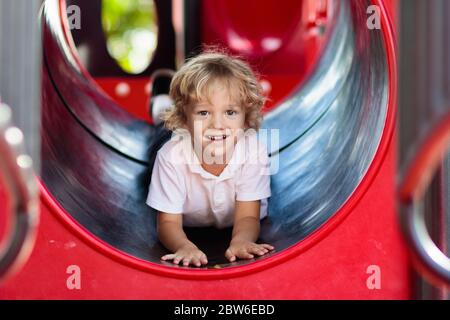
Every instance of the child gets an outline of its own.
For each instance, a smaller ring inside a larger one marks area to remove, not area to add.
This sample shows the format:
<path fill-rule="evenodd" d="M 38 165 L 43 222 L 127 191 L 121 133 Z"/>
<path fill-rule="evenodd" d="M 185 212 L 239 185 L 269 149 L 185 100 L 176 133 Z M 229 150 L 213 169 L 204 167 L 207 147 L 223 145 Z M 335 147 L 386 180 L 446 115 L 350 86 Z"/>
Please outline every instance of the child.
<path fill-rule="evenodd" d="M 171 139 L 158 151 L 153 170 L 147 204 L 158 211 L 157 227 L 159 240 L 172 253 L 162 256 L 162 261 L 170 260 L 175 264 L 200 266 L 207 264 L 207 256 L 189 240 L 183 230 L 183 226 L 214 226 L 218 228 L 233 226 L 232 239 L 224 255 L 231 262 L 241 259 L 252 259 L 255 255 L 262 256 L 275 248 L 268 244 L 256 244 L 260 230 L 260 220 L 267 215 L 267 198 L 271 196 L 269 164 L 266 147 L 257 140 L 256 133 L 261 121 L 261 109 L 265 101 L 258 82 L 249 66 L 241 60 L 219 52 L 206 52 L 189 60 L 174 76 L 169 90 L 175 106 L 162 115 L 168 129 L 174 131 Z"/>

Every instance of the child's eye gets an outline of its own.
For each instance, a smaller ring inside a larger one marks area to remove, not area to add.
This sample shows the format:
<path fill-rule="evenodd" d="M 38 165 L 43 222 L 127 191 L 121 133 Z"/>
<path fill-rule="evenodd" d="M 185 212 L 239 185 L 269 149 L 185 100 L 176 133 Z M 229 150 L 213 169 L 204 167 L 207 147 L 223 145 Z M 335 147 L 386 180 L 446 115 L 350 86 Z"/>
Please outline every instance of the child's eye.
<path fill-rule="evenodd" d="M 226 113 L 228 116 L 232 116 L 237 114 L 237 112 L 233 110 L 227 110 Z"/>
<path fill-rule="evenodd" d="M 196 113 L 199 115 L 204 116 L 208 115 L 208 111 L 200 111 Z"/>

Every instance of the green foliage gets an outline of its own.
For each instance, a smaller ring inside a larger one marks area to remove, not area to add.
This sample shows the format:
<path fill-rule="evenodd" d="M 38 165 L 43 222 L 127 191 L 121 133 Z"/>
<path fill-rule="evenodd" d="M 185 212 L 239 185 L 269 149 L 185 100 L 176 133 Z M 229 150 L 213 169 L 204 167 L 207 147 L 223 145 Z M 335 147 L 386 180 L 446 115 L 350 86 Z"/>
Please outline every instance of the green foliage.
<path fill-rule="evenodd" d="M 111 55 L 126 72 L 133 73 L 140 73 L 147 67 L 150 62 L 156 46 L 157 32 L 157 23 L 155 6 L 153 0 L 102 0 L 102 25 L 107 38 L 107 44 L 108 50 Z"/>

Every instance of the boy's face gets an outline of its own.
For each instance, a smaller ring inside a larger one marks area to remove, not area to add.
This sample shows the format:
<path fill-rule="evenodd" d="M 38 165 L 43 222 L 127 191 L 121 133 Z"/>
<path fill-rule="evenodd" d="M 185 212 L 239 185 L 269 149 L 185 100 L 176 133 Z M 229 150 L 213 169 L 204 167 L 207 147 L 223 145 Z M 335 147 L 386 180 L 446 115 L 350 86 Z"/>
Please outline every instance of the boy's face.
<path fill-rule="evenodd" d="M 186 127 L 189 131 L 193 141 L 194 149 L 201 162 L 208 164 L 224 164 L 229 162 L 233 153 L 236 144 L 239 138 L 243 135 L 245 126 L 245 111 L 233 97 L 228 87 L 219 81 L 215 81 L 209 88 L 209 98 L 193 104 L 193 106 L 186 108 L 186 116 L 187 120 Z"/>

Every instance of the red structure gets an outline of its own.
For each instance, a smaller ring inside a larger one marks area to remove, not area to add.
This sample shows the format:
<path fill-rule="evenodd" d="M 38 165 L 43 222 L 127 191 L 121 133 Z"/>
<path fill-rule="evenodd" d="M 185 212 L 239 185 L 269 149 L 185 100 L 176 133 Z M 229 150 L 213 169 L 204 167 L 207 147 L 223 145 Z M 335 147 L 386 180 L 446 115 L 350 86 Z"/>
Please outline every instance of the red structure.
<path fill-rule="evenodd" d="M 0 299 L 406 299 L 411 298 L 411 265 L 400 231 L 396 210 L 396 166 L 395 113 L 397 98 L 397 78 L 395 12 L 395 1 L 371 1 L 381 9 L 382 39 L 386 57 L 388 82 L 385 119 L 378 147 L 363 177 L 349 197 L 327 221 L 301 240 L 263 259 L 244 264 L 216 269 L 177 268 L 139 258 L 123 251 L 95 235 L 69 213 L 41 179 L 40 184 L 40 222 L 34 249 L 21 271 L 0 286 Z M 333 1 L 283 1 L 283 7 L 279 9 L 279 1 L 267 1 L 267 5 L 260 6 L 258 1 L 218 1 L 202 1 L 202 42 L 207 43 L 219 43 L 246 57 L 270 85 L 269 93 L 271 100 L 265 111 L 272 111 L 297 88 L 302 87 L 314 71 L 327 43 L 328 32 L 321 33 L 321 28 L 334 25 L 329 14 Z M 75 61 L 83 74 L 91 80 L 92 90 L 103 91 L 133 115 L 152 123 L 144 108 L 135 108 L 148 104 L 145 89 L 148 78 L 92 78 L 80 61 Z M 120 82 L 127 82 L 132 92 L 127 98 L 119 98 L 114 94 L 115 85 Z M 62 23 L 71 53 L 76 59 L 76 50 L 63 18 Z M 69 285 L 78 269 L 80 277 L 79 288 Z M 49 79 L 44 75 L 44 90 Z M 61 13 L 64 7 L 64 1 L 60 1 Z M 250 12 L 255 19 L 248 19 Z"/>

